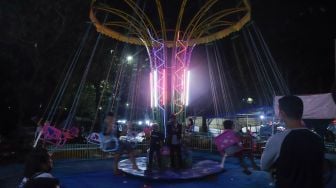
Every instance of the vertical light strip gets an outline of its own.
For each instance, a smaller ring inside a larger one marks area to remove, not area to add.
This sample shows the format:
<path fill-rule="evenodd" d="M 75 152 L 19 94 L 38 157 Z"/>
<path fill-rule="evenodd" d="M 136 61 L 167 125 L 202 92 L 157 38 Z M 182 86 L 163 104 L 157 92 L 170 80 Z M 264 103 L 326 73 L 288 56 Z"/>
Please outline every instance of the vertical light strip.
<path fill-rule="evenodd" d="M 163 85 L 162 92 L 163 98 L 162 105 L 163 107 L 166 103 L 166 69 L 163 69 Z"/>
<path fill-rule="evenodd" d="M 186 70 L 184 67 L 183 72 L 183 73 L 181 81 L 182 82 L 181 85 L 182 86 L 181 89 L 181 101 L 184 106 L 186 103 L 185 104 L 186 100 L 185 102 L 186 97 L 185 99 L 186 95 Z"/>
<path fill-rule="evenodd" d="M 150 104 L 152 109 L 153 107 L 153 96 L 154 98 L 153 93 L 153 76 L 151 71 L 150 74 Z"/>
<path fill-rule="evenodd" d="M 189 92 L 190 86 L 189 88 L 190 84 L 190 72 L 188 69 L 187 74 L 187 78 L 186 93 L 186 104 L 184 105 L 188 106 L 189 102 Z"/>
<path fill-rule="evenodd" d="M 154 70 L 154 107 L 157 107 L 158 106 L 157 93 L 158 95 L 157 90 L 158 87 L 157 82 L 157 70 Z"/>

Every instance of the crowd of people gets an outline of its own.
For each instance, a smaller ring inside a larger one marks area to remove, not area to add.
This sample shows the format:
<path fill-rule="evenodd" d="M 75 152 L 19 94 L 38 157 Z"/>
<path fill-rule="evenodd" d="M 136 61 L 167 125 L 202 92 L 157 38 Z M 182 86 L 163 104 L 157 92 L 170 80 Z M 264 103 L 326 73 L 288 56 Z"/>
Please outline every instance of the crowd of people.
<path fill-rule="evenodd" d="M 324 144 L 320 136 L 308 129 L 302 124 L 303 102 L 299 97 L 293 96 L 285 96 L 279 100 L 279 114 L 286 126 L 286 130 L 270 137 L 262 154 L 261 158 L 260 167 L 256 164 L 252 152 L 242 146 L 243 136 L 238 132 L 234 131 L 234 124 L 232 120 L 227 120 L 223 122 L 223 132 L 214 139 L 218 150 L 222 157 L 221 167 L 224 168 L 225 159 L 229 156 L 236 157 L 239 161 L 244 173 L 248 175 L 252 173 L 243 159 L 247 156 L 250 160 L 254 170 L 262 170 L 270 172 L 277 187 L 323 187 Z M 158 168 L 162 169 L 161 151 L 164 144 L 169 147 L 170 153 L 170 164 L 171 168 L 178 170 L 183 167 L 181 155 L 181 149 L 183 144 L 182 135 L 182 124 L 178 122 L 176 115 L 172 113 L 167 125 L 167 135 L 165 139 L 162 131 L 157 123 L 153 123 L 149 139 L 148 161 L 147 166 L 146 175 L 151 175 L 153 166 L 154 155 L 156 156 Z M 50 174 L 52 167 L 52 160 L 46 149 L 40 148 L 35 148 L 28 156 L 24 171 L 24 177 L 19 187 L 56 187 L 60 186 L 60 182 Z M 134 145 L 120 140 L 121 134 L 116 123 L 116 117 L 114 113 L 110 112 L 105 117 L 102 133 L 105 140 L 114 137 L 118 139 L 118 146 L 114 152 L 113 169 L 116 176 L 121 173 L 118 168 L 118 163 L 122 154 L 127 154 L 132 164 L 133 170 L 139 170 L 136 161 L 136 154 Z M 126 136 L 135 136 L 137 133 L 132 130 L 132 124 L 127 122 Z M 185 133 L 192 132 L 194 128 L 194 122 L 189 118 Z"/>

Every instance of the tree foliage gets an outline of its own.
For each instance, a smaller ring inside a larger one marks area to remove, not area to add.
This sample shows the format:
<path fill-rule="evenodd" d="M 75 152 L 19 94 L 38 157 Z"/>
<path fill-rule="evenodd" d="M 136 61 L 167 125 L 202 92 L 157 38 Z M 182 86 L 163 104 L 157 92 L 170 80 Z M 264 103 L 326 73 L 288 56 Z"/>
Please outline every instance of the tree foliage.
<path fill-rule="evenodd" d="M 5 114 L 4 126 L 2 126 L 2 132 L 6 132 L 14 127 L 17 123 L 21 125 L 25 124 L 25 120 L 29 120 L 31 116 L 42 113 L 51 96 L 62 73 L 64 67 L 74 52 L 88 19 L 89 0 L 75 0 L 71 1 L 61 0 L 5 0 L 0 2 L 0 21 L 2 25 L 0 32 L 0 77 L 2 81 L 0 88 L 2 94 L 1 109 Z"/>

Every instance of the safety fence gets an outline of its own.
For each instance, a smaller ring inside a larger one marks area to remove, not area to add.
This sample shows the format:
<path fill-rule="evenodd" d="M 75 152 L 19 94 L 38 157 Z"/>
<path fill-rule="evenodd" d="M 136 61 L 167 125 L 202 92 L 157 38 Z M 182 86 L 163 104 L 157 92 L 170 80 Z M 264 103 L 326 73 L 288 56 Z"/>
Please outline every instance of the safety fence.
<path fill-rule="evenodd" d="M 115 153 L 113 152 L 105 152 L 100 149 L 98 145 L 88 143 L 86 144 L 65 144 L 64 146 L 60 147 L 50 146 L 46 149 L 51 153 L 54 160 L 57 159 L 106 159 L 111 158 L 113 157 Z M 144 141 L 144 142 L 137 144 L 137 145 L 136 149 L 138 153 L 145 153 L 147 149 L 148 145 L 148 141 Z"/>
<path fill-rule="evenodd" d="M 66 144 L 61 147 L 49 146 L 48 148 L 49 152 L 53 154 L 53 159 L 103 159 L 112 158 L 115 154 L 112 152 L 103 152 L 99 147 L 99 145 L 85 143 L 83 144 Z M 186 134 L 183 138 L 183 144 L 187 147 L 193 150 L 203 151 L 210 152 L 215 152 L 217 151 L 216 147 L 214 143 L 214 137 L 209 134 Z M 260 157 L 265 146 L 265 141 L 261 142 L 259 141 L 253 141 L 249 147 L 253 152 L 255 156 Z M 147 139 L 142 142 L 137 144 L 136 149 L 138 154 L 145 154 L 149 146 L 149 140 Z M 327 145 L 328 150 L 336 152 L 336 144 L 332 145 Z"/>
<path fill-rule="evenodd" d="M 207 151 L 211 152 L 215 150 L 214 140 L 213 136 L 209 135 L 185 135 L 183 138 L 183 143 L 189 148 L 193 150 L 196 150 Z"/>
<path fill-rule="evenodd" d="M 57 159 L 99 159 L 108 158 L 110 154 L 102 152 L 99 146 L 91 144 L 65 144 L 64 146 L 60 147 L 49 146 L 48 150 L 52 155 L 53 160 Z"/>
<path fill-rule="evenodd" d="M 61 147 L 52 146 L 48 146 L 48 152 L 52 153 L 53 159 L 103 159 L 110 158 L 114 156 L 114 152 L 104 152 L 100 149 L 98 145 L 87 143 L 82 144 L 66 144 Z M 213 137 L 209 135 L 190 135 L 183 137 L 183 143 L 189 148 L 193 150 L 209 151 L 210 152 L 214 151 Z M 149 147 L 149 140 L 145 140 L 137 144 L 136 149 L 138 153 L 142 154 L 146 153 L 146 152 Z"/>

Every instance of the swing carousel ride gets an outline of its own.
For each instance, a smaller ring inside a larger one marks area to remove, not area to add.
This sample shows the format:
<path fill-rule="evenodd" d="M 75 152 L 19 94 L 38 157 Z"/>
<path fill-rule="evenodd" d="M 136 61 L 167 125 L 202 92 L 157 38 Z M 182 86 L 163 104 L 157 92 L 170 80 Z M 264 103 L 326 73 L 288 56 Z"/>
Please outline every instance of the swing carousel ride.
<path fill-rule="evenodd" d="M 152 1 L 135 2 L 131 0 L 125 0 L 117 3 L 106 4 L 101 1 L 93 1 L 90 13 L 90 19 L 95 26 L 97 31 L 112 38 L 122 42 L 138 45 L 142 45 L 146 48 L 150 62 L 150 82 L 151 106 L 156 119 L 160 124 L 165 125 L 167 118 L 167 114 L 173 113 L 177 115 L 181 121 L 185 116 L 185 109 L 189 103 L 189 90 L 190 74 L 189 69 L 190 59 L 194 46 L 200 44 L 204 44 L 224 38 L 233 32 L 238 31 L 250 20 L 250 7 L 247 0 L 224 2 L 213 0 L 196 3 L 188 0 L 164 2 L 158 0 Z M 171 22 L 172 18 L 176 18 L 174 24 L 166 22 Z M 184 15 L 188 13 L 188 17 Z"/>
<path fill-rule="evenodd" d="M 232 33 L 240 30 L 250 19 L 250 7 L 247 0 L 225 2 L 213 0 L 208 1 L 196 2 L 184 0 L 175 2 L 169 1 L 169 6 L 162 1 L 158 0 L 152 2 L 148 1 L 140 1 L 124 0 L 117 3 L 111 3 L 100 1 L 93 1 L 90 13 L 90 18 L 97 31 L 116 40 L 127 43 L 145 46 L 148 55 L 151 69 L 150 76 L 150 94 L 151 107 L 156 121 L 165 126 L 168 114 L 174 114 L 181 120 L 185 120 L 185 112 L 189 102 L 189 91 L 190 77 L 189 66 L 193 48 L 197 45 L 209 43 L 224 38 Z M 162 179 L 180 179 L 181 177 L 185 179 L 200 177 L 222 171 L 216 162 L 208 162 L 204 165 L 200 164 L 196 164 L 191 168 L 178 174 L 170 172 L 162 174 L 158 173 L 154 176 L 147 176 L 147 178 Z M 146 176 L 142 171 L 132 170 L 129 160 L 124 160 L 119 163 L 119 168 L 124 172 L 138 176 Z M 138 164 L 144 164 L 143 168 L 145 169 L 146 159 L 140 158 Z M 168 23 L 173 17 L 176 17 L 174 24 Z M 163 129 L 166 137 L 166 127 Z M 170 15 L 176 11 L 177 15 Z"/>
<path fill-rule="evenodd" d="M 186 116 L 186 110 L 189 104 L 190 80 L 190 66 L 192 53 L 197 45 L 205 51 L 210 80 L 210 88 L 212 96 L 213 111 L 215 116 L 226 116 L 235 111 L 233 99 L 238 96 L 234 86 L 243 86 L 242 90 L 247 94 L 252 90 L 260 91 L 256 95 L 266 104 L 272 104 L 272 97 L 276 94 L 287 94 L 289 91 L 269 50 L 257 26 L 251 19 L 251 10 L 248 0 L 239 0 L 221 1 L 217 0 L 195 1 L 180 0 L 172 1 L 165 1 L 155 0 L 143 1 L 121 0 L 116 2 L 112 1 L 92 0 L 89 16 L 92 23 L 88 27 L 76 52 L 73 59 L 67 67 L 64 78 L 58 85 L 58 92 L 52 97 L 54 101 L 48 105 L 43 117 L 44 125 L 34 142 L 35 147 L 41 139 L 44 143 L 49 143 L 57 147 L 63 146 L 67 141 L 78 136 L 78 129 L 71 124 L 76 115 L 80 97 L 83 90 L 100 41 L 103 35 L 114 39 L 116 44 L 114 50 L 122 43 L 136 46 L 145 50 L 149 60 L 150 71 L 149 80 L 150 106 L 152 111 L 151 119 L 160 124 L 166 138 L 166 127 L 168 115 L 175 114 L 178 119 L 184 121 Z M 79 83 L 70 109 L 61 129 L 53 125 L 55 121 L 55 114 L 71 78 L 79 58 L 88 39 L 92 25 L 97 29 L 98 35 Z M 106 71 L 106 77 L 103 82 L 103 94 L 106 89 L 114 71 L 110 96 L 105 111 L 115 110 L 120 86 L 126 83 L 121 81 L 125 70 L 125 63 L 115 67 L 113 58 Z M 146 178 L 173 179 L 202 177 L 222 170 L 216 162 L 210 161 L 203 163 L 195 164 L 181 176 L 181 174 L 169 175 L 160 173 Z M 104 152 L 115 152 L 118 144 L 111 148 L 103 147 L 118 140 L 103 140 L 101 134 L 93 132 L 97 118 L 104 102 L 103 95 L 100 95 L 87 140 L 90 144 L 100 145 L 100 149 Z M 239 77 L 233 77 L 225 73 L 229 67 L 227 47 L 223 46 L 217 42 L 225 38 L 230 38 L 231 59 L 237 68 Z M 123 160 L 118 165 L 124 172 L 138 176 L 145 176 L 143 171 L 133 171 L 129 160 Z M 132 76 L 132 81 L 127 85 L 134 88 L 128 93 L 137 93 L 139 89 L 136 82 L 141 77 Z M 141 169 L 145 169 L 145 158 L 138 158 Z M 133 142 L 139 142 L 140 138 L 133 138 Z M 250 78 L 252 84 L 246 83 Z M 238 85 L 235 80 L 241 80 Z M 192 156 L 186 154 L 186 158 Z"/>

